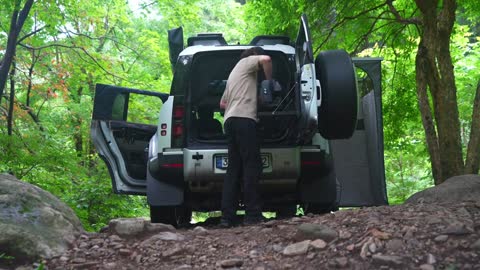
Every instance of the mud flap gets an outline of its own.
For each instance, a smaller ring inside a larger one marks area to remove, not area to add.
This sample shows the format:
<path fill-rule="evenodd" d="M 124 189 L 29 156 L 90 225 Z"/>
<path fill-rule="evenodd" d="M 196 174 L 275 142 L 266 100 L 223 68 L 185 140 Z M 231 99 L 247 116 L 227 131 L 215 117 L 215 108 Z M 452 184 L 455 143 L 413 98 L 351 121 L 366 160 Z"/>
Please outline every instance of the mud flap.
<path fill-rule="evenodd" d="M 339 203 L 339 197 L 338 199 L 339 191 L 338 184 L 336 179 L 334 169 L 330 173 L 312 181 L 303 181 L 301 185 L 301 201 L 307 203 L 311 203 L 328 207 L 336 208 Z"/>
<path fill-rule="evenodd" d="M 183 204 L 184 200 L 184 189 L 182 186 L 176 185 L 166 182 L 162 182 L 157 180 L 151 175 L 149 170 L 147 168 L 147 201 L 149 205 L 154 206 L 177 206 Z"/>
<path fill-rule="evenodd" d="M 336 208 L 339 203 L 339 192 L 340 190 L 333 165 L 333 160 L 331 156 L 322 153 L 317 156 L 315 152 L 315 158 L 309 158 L 308 153 L 304 153 L 302 158 L 305 160 L 320 160 L 320 167 L 316 167 L 313 171 L 303 167 L 300 185 L 300 189 L 301 201 L 305 204 L 312 204 L 326 208 Z"/>

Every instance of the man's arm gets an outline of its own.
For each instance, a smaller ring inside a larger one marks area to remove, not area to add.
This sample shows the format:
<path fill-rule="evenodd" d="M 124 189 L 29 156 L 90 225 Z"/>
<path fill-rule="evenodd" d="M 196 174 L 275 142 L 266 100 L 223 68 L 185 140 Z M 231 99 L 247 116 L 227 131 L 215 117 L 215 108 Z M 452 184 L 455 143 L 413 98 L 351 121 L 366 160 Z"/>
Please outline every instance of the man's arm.
<path fill-rule="evenodd" d="M 266 80 L 271 80 L 272 78 L 272 62 L 270 56 L 266 55 L 261 55 L 259 61 L 259 65 L 261 65 L 263 69 L 265 76 Z"/>
<path fill-rule="evenodd" d="M 220 100 L 220 104 L 219 105 L 221 109 L 225 109 L 227 104 L 227 103 L 223 98 Z"/>

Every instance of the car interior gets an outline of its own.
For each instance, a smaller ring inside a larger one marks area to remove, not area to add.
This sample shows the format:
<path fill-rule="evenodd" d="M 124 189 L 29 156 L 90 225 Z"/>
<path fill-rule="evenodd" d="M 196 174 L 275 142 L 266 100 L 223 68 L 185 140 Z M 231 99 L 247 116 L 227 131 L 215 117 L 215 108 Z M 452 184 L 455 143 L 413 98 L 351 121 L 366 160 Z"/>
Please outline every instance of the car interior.
<path fill-rule="evenodd" d="M 195 56 L 192 65 L 189 98 L 191 108 L 190 121 L 191 128 L 190 136 L 199 142 L 206 141 L 212 142 L 216 141 L 224 143 L 226 138 L 223 129 L 223 111 L 219 107 L 219 102 L 224 91 L 229 74 L 239 59 L 241 51 L 227 51 L 223 52 L 215 52 L 201 53 Z M 295 90 L 294 69 L 284 53 L 277 52 L 267 52 L 272 57 L 273 69 L 273 78 L 279 82 L 281 89 L 272 93 L 272 102 L 268 104 L 263 104 L 259 106 L 259 130 L 262 134 L 263 142 L 270 142 L 282 140 L 286 136 L 289 128 L 295 126 L 295 121 L 298 114 Z M 265 75 L 260 71 L 258 75 L 259 86 Z"/>

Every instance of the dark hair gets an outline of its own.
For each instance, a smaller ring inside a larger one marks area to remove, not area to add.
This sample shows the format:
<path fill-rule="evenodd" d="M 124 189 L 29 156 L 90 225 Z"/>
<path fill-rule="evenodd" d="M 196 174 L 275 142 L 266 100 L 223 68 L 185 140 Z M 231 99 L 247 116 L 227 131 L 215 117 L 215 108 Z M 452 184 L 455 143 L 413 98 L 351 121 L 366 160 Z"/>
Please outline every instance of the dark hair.
<path fill-rule="evenodd" d="M 258 47 L 253 47 L 246 50 L 242 52 L 241 56 L 239 57 L 242 59 L 252 55 L 266 55 L 265 50 L 263 48 L 256 46 Z"/>

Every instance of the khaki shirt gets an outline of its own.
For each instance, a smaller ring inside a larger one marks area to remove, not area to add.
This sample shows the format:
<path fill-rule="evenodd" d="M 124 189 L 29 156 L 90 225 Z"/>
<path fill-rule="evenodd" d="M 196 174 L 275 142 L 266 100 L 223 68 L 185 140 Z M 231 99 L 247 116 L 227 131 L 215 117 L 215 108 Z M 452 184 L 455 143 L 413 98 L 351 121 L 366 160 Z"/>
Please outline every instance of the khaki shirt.
<path fill-rule="evenodd" d="M 230 74 L 227 82 L 225 91 L 221 99 L 226 103 L 224 118 L 224 122 L 230 117 L 236 117 L 249 118 L 258 122 L 257 113 L 257 72 L 259 68 L 260 55 L 253 55 L 242 59 L 238 62 Z"/>

